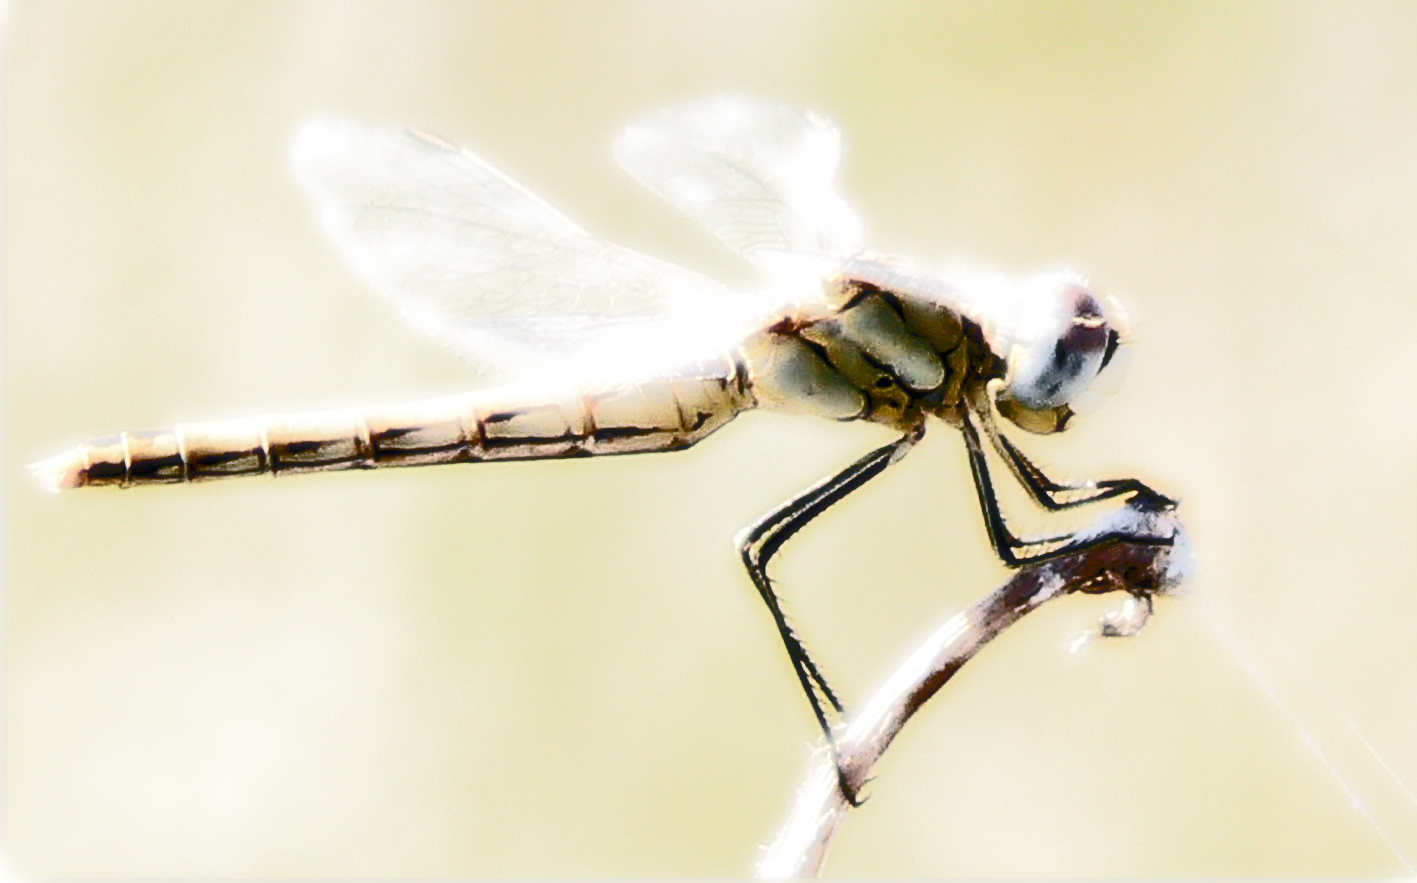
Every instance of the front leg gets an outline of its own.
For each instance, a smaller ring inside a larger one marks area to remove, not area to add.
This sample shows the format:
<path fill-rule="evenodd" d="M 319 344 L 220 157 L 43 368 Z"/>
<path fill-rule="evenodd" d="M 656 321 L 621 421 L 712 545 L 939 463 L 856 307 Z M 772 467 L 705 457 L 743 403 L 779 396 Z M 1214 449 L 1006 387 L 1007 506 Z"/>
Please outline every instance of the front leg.
<path fill-rule="evenodd" d="M 1137 498 L 1163 509 L 1175 508 L 1176 502 L 1134 478 L 1067 483 L 1053 481 L 1035 464 L 1030 460 L 998 429 L 988 403 L 974 410 L 981 428 L 995 450 L 1008 465 L 1011 471 L 1036 502 L 1048 511 L 1058 511 L 1131 493 Z"/>
<path fill-rule="evenodd" d="M 1020 538 L 1013 535 L 1005 523 L 992 482 L 986 457 L 974 422 L 977 418 L 973 409 L 965 408 L 962 415 L 961 430 L 965 440 L 977 494 L 991 545 L 1002 562 L 1008 567 L 1017 567 L 1058 557 L 1110 542 L 1125 541 L 1145 545 L 1172 545 L 1172 537 L 1158 537 L 1121 531 L 1113 531 L 1081 538 L 1074 534 L 1035 538 Z M 1040 490 L 1039 502 L 1051 509 L 1060 509 L 1108 498 L 1131 490 L 1136 491 L 1133 505 L 1149 510 L 1164 511 L 1175 507 L 1176 503 L 1134 480 L 1111 482 L 1100 494 L 1078 501 L 1057 501 Z M 1021 453 L 1018 458 L 1038 476 L 1048 481 Z M 1126 482 L 1135 482 L 1135 487 L 1113 488 Z M 1020 476 L 1025 486 L 1032 490 L 1029 481 Z M 1052 485 L 1059 490 L 1067 490 L 1070 486 Z M 1043 497 L 1053 503 L 1044 503 Z"/>
<path fill-rule="evenodd" d="M 990 441 L 1034 500 L 1049 511 L 1057 511 L 1130 493 L 1141 499 L 1148 499 L 1163 508 L 1175 508 L 1176 501 L 1161 494 L 1137 479 L 1111 479 L 1074 483 L 1060 483 L 1051 479 L 1019 450 L 1005 435 L 990 427 Z"/>

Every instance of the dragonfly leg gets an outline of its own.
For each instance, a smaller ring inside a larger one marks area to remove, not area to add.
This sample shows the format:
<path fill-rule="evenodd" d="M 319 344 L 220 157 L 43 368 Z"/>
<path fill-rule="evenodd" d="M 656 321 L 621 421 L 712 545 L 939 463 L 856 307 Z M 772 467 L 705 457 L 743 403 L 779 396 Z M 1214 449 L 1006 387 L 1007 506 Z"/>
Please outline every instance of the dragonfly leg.
<path fill-rule="evenodd" d="M 1067 483 L 1056 482 L 1050 478 L 998 429 L 990 412 L 977 412 L 982 430 L 995 450 L 1035 501 L 1046 510 L 1058 511 L 1130 493 L 1153 503 L 1162 508 L 1173 508 L 1177 503 L 1134 478 Z"/>
<path fill-rule="evenodd" d="M 996 495 L 972 410 L 966 408 L 961 428 L 965 439 L 977 493 L 992 547 L 1006 566 L 1017 567 L 1058 557 L 1113 541 L 1125 541 L 1148 545 L 1171 545 L 1171 538 L 1117 531 L 1106 532 L 1081 539 L 1074 534 L 1034 538 L 1015 538 L 1005 523 Z M 1050 510 L 1057 510 L 1133 492 L 1133 506 L 1161 511 L 1175 507 L 1176 503 L 1134 479 L 1114 480 L 1087 485 L 1073 486 L 1052 482 L 997 431 L 990 431 L 991 437 L 1020 480 L 1039 503 Z M 1077 500 L 1059 500 L 1056 495 L 1069 490 L 1088 490 L 1095 488 L 1100 492 Z"/>
<path fill-rule="evenodd" d="M 792 664 L 837 764 L 839 786 L 848 803 L 859 805 L 855 787 L 849 783 L 841 766 L 839 752 L 823 700 L 839 715 L 845 714 L 843 705 L 787 620 L 767 572 L 768 563 L 784 542 L 814 518 L 902 458 L 924 434 L 923 422 L 898 439 L 867 454 L 840 472 L 793 498 L 741 533 L 737 540 L 740 555 L 751 579 L 770 611 Z"/>
<path fill-rule="evenodd" d="M 1040 505 L 1053 512 L 1130 493 L 1154 502 L 1164 508 L 1174 508 L 1176 501 L 1161 494 L 1139 480 L 1132 478 L 1069 483 L 1060 483 L 1051 479 L 1019 450 L 1005 435 L 995 432 L 991 439 L 995 447 L 1030 494 Z"/>

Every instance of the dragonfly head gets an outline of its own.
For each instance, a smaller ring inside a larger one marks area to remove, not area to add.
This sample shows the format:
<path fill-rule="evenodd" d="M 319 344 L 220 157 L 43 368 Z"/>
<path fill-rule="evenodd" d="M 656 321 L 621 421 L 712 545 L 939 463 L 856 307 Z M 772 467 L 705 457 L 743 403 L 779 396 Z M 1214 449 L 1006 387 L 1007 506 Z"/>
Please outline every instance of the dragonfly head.
<path fill-rule="evenodd" d="M 1001 415 L 1028 431 L 1043 434 L 1062 431 L 1073 412 L 1072 404 L 1112 361 L 1124 337 L 1119 306 L 1092 292 L 1081 277 L 1061 272 L 1039 275 L 1024 286 L 1015 305 L 1007 354 L 1007 374 L 995 402 Z"/>

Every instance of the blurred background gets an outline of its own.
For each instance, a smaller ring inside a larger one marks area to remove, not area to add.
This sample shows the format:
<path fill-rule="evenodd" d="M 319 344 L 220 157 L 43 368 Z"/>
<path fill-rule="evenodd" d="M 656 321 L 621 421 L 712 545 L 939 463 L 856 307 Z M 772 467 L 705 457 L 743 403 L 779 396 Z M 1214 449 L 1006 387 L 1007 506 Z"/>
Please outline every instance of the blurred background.
<path fill-rule="evenodd" d="M 1164 601 L 1140 637 L 1066 649 L 1115 599 L 1073 598 L 1045 607 L 987 649 L 905 731 L 837 840 L 827 871 L 854 875 L 1403 875 L 1417 862 L 1417 595 L 1411 558 L 1417 467 L 1417 7 L 1409 3 L 471 3 L 457 2 L 11 3 L 8 26 L 7 507 L 7 859 L 18 873 L 38 876 L 744 874 L 785 813 L 817 732 L 766 614 L 739 567 L 730 540 L 744 524 L 889 437 L 882 429 L 751 413 L 687 454 L 324 476 L 47 497 L 22 465 L 84 438 L 189 419 L 417 397 L 462 389 L 476 380 L 456 358 L 403 325 L 340 264 L 288 174 L 286 146 L 302 119 L 321 113 L 416 125 L 473 146 L 599 234 L 733 279 L 746 278 L 731 257 L 616 171 L 608 144 L 627 119 L 678 100 L 731 90 L 824 109 L 848 135 L 843 177 L 879 248 L 1027 273 L 1070 265 L 1128 304 L 1136 354 L 1122 390 L 1060 438 L 1020 440 L 1060 477 L 1138 476 L 1181 498 L 1200 564 L 1188 597 Z M 792 616 L 848 700 L 861 698 L 929 629 L 1006 578 L 989 551 L 957 434 L 941 428 L 913 456 L 795 538 L 775 564 Z"/>

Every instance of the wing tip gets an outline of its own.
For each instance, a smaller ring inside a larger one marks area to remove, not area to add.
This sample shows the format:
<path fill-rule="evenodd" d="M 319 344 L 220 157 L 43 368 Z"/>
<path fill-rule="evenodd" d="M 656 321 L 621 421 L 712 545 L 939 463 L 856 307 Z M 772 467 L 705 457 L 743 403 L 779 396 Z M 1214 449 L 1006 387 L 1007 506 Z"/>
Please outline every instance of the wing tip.
<path fill-rule="evenodd" d="M 300 180 L 307 180 L 310 172 L 319 167 L 331 152 L 331 148 L 335 140 L 339 121 L 318 117 L 307 120 L 300 125 L 291 141 L 289 157 L 291 167 Z"/>

